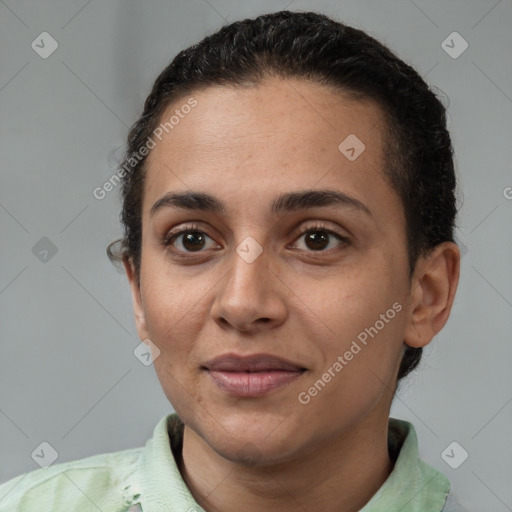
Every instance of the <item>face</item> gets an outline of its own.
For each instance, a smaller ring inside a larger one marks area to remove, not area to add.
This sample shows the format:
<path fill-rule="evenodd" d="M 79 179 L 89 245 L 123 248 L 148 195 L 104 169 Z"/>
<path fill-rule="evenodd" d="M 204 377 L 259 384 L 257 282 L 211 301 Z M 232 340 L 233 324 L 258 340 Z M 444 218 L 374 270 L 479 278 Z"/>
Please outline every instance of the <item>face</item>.
<path fill-rule="evenodd" d="M 409 285 L 403 204 L 384 176 L 383 114 L 375 103 L 351 100 L 336 90 L 306 81 L 270 79 L 253 88 L 211 87 L 193 94 L 198 104 L 191 109 L 181 109 L 188 97 L 171 105 L 161 119 L 166 122 L 176 110 L 188 111 L 149 153 L 143 203 L 140 290 L 131 279 L 139 338 L 148 339 L 161 350 L 153 365 L 166 395 L 185 425 L 219 454 L 231 460 L 241 459 L 250 452 L 257 460 L 288 461 L 373 421 L 386 421 L 403 346 Z M 230 376 L 204 369 L 209 360 L 228 353 L 243 356 L 265 354 L 292 361 L 302 371 Z M 208 194 L 216 201 L 193 201 L 159 200 L 168 194 Z"/>

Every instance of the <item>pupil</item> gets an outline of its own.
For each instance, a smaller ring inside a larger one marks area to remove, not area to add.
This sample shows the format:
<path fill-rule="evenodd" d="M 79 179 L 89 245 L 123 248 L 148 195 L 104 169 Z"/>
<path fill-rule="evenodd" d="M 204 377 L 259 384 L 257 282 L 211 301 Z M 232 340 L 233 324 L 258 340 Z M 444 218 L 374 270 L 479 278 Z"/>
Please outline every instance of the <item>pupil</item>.
<path fill-rule="evenodd" d="M 183 245 L 188 250 L 200 249 L 204 244 L 204 239 L 201 233 L 197 231 L 193 231 L 186 234 L 184 238 Z"/>
<path fill-rule="evenodd" d="M 321 249 L 328 245 L 328 234 L 324 231 L 316 231 L 309 234 L 306 239 L 306 244 L 308 240 L 313 242 L 313 244 L 307 244 L 311 249 Z"/>

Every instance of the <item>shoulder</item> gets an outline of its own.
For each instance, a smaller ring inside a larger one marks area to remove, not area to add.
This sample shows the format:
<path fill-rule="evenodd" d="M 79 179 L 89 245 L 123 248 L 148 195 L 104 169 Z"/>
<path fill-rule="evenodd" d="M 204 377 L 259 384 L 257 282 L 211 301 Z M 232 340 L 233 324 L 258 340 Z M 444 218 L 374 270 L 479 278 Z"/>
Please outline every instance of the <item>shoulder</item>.
<path fill-rule="evenodd" d="M 74 461 L 54 465 L 25 473 L 0 485 L 0 512 L 56 512 L 74 510 L 101 510 L 105 512 L 124 510 L 125 502 L 124 491 L 131 476 L 135 472 L 138 460 L 143 448 L 137 448 L 116 452 L 100 454 Z"/>

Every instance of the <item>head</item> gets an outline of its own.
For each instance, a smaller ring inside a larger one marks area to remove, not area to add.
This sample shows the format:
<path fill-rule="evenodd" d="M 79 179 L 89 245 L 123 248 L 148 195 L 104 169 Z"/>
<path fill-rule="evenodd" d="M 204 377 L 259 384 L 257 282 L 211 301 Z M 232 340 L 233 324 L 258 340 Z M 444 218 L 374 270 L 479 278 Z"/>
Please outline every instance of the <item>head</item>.
<path fill-rule="evenodd" d="M 332 430 L 349 427 L 375 411 L 384 416 L 398 383 L 419 364 L 422 349 L 447 322 L 458 280 L 460 255 L 453 239 L 455 216 L 455 177 L 450 136 L 446 127 L 445 108 L 417 73 L 377 41 L 365 33 L 315 13 L 279 12 L 231 24 L 177 55 L 156 80 L 139 119 L 130 130 L 125 158 L 121 165 L 124 237 L 108 246 L 109 257 L 124 264 L 131 286 L 139 338 L 151 340 L 161 352 L 154 364 L 163 389 L 179 415 L 204 437 L 228 453 L 229 434 L 265 426 L 267 435 L 284 422 L 289 426 L 278 429 L 286 438 L 306 414 L 318 418 L 321 411 L 333 410 Z M 200 368 L 207 359 L 229 352 L 244 354 L 269 353 L 297 361 L 307 370 L 296 382 L 261 399 L 235 401 L 216 390 Z M 329 434 L 324 413 L 315 426 L 317 438 Z M 283 446 L 283 438 L 275 437 L 271 450 Z"/>

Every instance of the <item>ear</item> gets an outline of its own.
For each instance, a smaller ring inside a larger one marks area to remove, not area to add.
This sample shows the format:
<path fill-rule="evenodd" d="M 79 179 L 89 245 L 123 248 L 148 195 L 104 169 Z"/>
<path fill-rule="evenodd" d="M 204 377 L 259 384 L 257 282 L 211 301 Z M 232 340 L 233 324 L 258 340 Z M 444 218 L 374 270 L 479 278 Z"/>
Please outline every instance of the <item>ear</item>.
<path fill-rule="evenodd" d="M 146 324 L 144 311 L 140 292 L 140 288 L 134 266 L 129 258 L 124 258 L 123 262 L 130 286 L 136 326 L 139 338 L 142 340 L 150 339 Z"/>
<path fill-rule="evenodd" d="M 444 326 L 448 319 L 453 303 L 458 283 L 460 270 L 460 252 L 458 246 L 451 242 L 445 242 L 435 247 L 427 256 L 423 256 L 418 259 L 411 284 L 411 294 L 408 306 L 408 319 L 405 331 L 404 340 L 406 345 L 417 348 L 426 346 Z"/>

